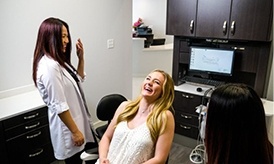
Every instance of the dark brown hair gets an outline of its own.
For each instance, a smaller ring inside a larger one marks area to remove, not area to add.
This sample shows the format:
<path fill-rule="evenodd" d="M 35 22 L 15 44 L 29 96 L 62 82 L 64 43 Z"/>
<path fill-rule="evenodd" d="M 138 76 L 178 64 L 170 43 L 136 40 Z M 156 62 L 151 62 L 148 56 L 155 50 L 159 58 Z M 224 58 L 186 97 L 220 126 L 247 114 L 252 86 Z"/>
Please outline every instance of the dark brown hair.
<path fill-rule="evenodd" d="M 36 86 L 37 70 L 38 64 L 41 58 L 45 55 L 49 56 L 51 58 L 56 61 L 62 66 L 66 68 L 65 62 L 71 65 L 71 39 L 69 29 L 69 27 L 67 23 L 57 18 L 52 18 L 52 17 L 43 21 L 39 28 L 33 59 L 33 72 L 32 77 L 35 84 Z M 65 54 L 62 50 L 62 26 L 64 26 L 67 28 L 68 34 L 69 43 L 67 45 Z"/>
<path fill-rule="evenodd" d="M 205 143 L 208 161 L 208 164 L 238 164 L 261 163 L 268 164 L 273 163 L 273 146 L 268 139 L 265 118 L 264 108 L 260 98 L 252 88 L 243 84 L 226 84 L 214 90 L 211 96 L 208 108 L 206 126 Z"/>

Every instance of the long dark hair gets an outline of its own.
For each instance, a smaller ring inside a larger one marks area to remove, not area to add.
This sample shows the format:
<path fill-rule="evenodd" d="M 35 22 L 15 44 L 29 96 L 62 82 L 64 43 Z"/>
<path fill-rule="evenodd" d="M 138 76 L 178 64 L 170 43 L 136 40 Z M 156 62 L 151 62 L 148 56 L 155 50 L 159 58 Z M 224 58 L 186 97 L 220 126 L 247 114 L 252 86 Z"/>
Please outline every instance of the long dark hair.
<path fill-rule="evenodd" d="M 45 19 L 40 26 L 38 33 L 33 59 L 33 72 L 32 76 L 35 86 L 37 86 L 36 82 L 37 74 L 37 67 L 40 60 L 44 55 L 48 56 L 59 63 L 59 64 L 65 68 L 66 68 L 65 62 L 72 66 L 71 63 L 71 38 L 69 30 L 69 27 L 67 23 L 57 18 L 51 18 L 53 17 Z M 66 27 L 68 32 L 68 36 L 69 42 L 66 47 L 66 51 L 65 54 L 62 50 L 62 26 Z"/>
<path fill-rule="evenodd" d="M 252 88 L 243 84 L 227 84 L 214 90 L 211 96 L 208 108 L 206 125 L 205 144 L 208 157 L 208 164 L 233 164 L 239 163 L 243 164 L 256 163 L 273 164 L 273 147 L 268 139 L 265 118 L 264 108 L 260 98 Z"/>

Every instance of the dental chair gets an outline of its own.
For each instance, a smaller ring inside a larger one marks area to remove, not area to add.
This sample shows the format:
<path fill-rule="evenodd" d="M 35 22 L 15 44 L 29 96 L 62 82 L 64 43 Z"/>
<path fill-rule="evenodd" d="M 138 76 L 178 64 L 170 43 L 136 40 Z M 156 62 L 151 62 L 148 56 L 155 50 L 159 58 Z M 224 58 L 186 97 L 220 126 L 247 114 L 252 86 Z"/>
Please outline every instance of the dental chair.
<path fill-rule="evenodd" d="M 127 101 L 127 99 L 123 96 L 120 94 L 108 94 L 101 98 L 97 105 L 96 110 L 96 115 L 99 120 L 103 121 L 107 121 L 107 123 L 106 124 L 95 129 L 96 133 L 95 135 L 99 140 L 101 139 L 116 111 L 116 110 L 123 101 Z M 92 149 L 84 151 L 81 155 L 80 158 L 87 164 L 95 163 L 98 158 L 99 158 L 98 151 L 98 147 Z"/>

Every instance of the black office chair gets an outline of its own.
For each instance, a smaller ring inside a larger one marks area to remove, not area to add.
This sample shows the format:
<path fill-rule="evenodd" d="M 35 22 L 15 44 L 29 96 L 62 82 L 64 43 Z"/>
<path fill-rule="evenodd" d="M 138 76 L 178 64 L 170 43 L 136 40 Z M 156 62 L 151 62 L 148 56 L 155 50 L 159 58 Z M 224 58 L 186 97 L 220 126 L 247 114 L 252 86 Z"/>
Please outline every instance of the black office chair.
<path fill-rule="evenodd" d="M 119 94 L 112 94 L 104 96 L 100 101 L 99 101 L 96 112 L 97 118 L 102 121 L 107 121 L 109 122 L 105 125 L 101 126 L 97 128 L 96 127 L 96 132 L 98 136 L 96 136 L 100 139 L 101 139 L 108 126 L 108 125 L 111 121 L 116 111 L 116 110 L 122 102 L 127 101 L 127 99 L 123 96 Z"/>
<path fill-rule="evenodd" d="M 110 122 L 114 115 L 116 110 L 123 101 L 127 101 L 127 99 L 123 96 L 120 94 L 110 94 L 101 98 L 97 105 L 96 110 L 96 114 L 98 119 L 102 121 L 107 121 L 107 124 L 106 124 L 95 129 L 95 130 L 97 134 L 95 134 L 98 139 L 100 140 L 105 132 Z M 86 151 L 81 154 L 81 159 L 87 163 L 93 163 L 97 160 L 98 156 L 98 148 L 94 148 Z"/>

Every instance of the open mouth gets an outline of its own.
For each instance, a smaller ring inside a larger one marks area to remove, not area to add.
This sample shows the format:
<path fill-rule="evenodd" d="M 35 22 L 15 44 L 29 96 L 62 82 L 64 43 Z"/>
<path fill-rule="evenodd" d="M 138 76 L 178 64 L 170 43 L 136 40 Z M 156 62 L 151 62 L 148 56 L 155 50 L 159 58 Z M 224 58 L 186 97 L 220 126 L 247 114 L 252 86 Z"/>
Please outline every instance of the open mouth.
<path fill-rule="evenodd" d="M 154 91 L 149 87 L 145 86 L 144 89 L 149 92 L 150 92 Z"/>

